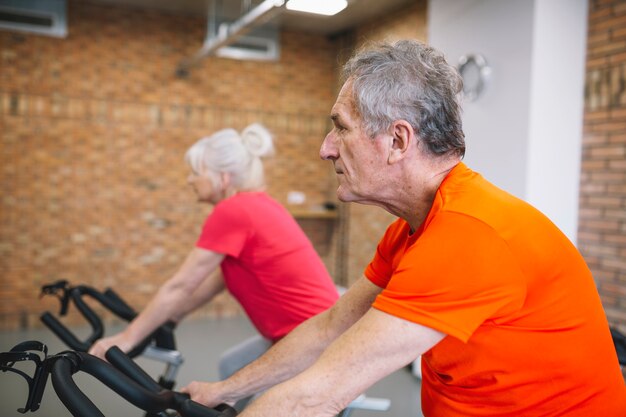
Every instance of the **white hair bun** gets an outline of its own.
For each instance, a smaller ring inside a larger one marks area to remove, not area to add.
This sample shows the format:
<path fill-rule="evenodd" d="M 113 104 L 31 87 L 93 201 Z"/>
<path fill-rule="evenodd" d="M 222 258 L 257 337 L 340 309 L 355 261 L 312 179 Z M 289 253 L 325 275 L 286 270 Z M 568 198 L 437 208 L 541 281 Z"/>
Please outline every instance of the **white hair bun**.
<path fill-rule="evenodd" d="M 268 130 L 265 127 L 258 123 L 253 123 L 244 129 L 241 134 L 242 141 L 247 150 L 253 155 L 258 157 L 262 157 L 272 155 L 274 150 L 272 136 Z"/>

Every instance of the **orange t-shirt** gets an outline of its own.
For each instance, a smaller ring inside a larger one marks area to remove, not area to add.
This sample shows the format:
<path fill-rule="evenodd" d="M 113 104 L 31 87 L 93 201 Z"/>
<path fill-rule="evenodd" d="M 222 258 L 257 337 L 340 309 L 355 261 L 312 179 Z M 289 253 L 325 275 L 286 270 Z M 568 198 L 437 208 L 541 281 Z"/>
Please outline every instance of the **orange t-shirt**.
<path fill-rule="evenodd" d="M 412 235 L 406 221 L 398 220 L 389 227 L 365 273 L 369 280 L 384 289 L 374 302 L 373 307 L 390 314 L 440 331 L 449 335 L 423 355 L 422 376 L 422 410 L 428 417 L 511 416 L 626 417 L 626 389 L 601 303 L 592 276 L 581 255 L 566 237 L 541 213 L 529 205 L 492 185 L 460 162 L 441 184 L 426 220 Z"/>

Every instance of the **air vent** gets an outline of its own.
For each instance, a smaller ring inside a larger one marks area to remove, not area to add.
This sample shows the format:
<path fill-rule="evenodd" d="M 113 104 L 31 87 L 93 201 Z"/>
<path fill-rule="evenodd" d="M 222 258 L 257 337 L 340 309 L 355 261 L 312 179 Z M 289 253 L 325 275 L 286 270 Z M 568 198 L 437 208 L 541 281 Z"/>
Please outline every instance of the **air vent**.
<path fill-rule="evenodd" d="M 0 29 L 4 30 L 25 32 L 57 37 L 67 37 L 67 20 L 66 16 L 67 12 L 66 0 L 0 0 Z"/>
<path fill-rule="evenodd" d="M 215 55 L 219 57 L 244 60 L 277 61 L 280 57 L 279 30 L 275 25 L 266 25 L 255 28 L 244 35 L 239 37 L 233 42 L 216 50 Z M 222 24 L 221 29 L 226 28 Z"/>
<path fill-rule="evenodd" d="M 245 36 L 242 36 L 235 42 L 227 46 L 219 48 L 216 52 L 216 56 L 235 59 L 244 60 L 276 61 L 280 57 L 278 40 L 274 38 Z"/>

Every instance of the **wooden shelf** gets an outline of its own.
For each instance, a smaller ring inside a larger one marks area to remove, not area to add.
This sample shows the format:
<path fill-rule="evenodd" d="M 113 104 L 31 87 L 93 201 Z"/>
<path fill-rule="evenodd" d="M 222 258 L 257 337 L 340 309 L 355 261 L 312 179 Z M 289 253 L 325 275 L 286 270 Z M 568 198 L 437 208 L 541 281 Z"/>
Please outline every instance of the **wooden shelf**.
<path fill-rule="evenodd" d="M 295 219 L 328 219 L 332 220 L 338 218 L 338 210 L 331 210 L 311 208 L 304 208 L 288 207 L 289 211 Z"/>

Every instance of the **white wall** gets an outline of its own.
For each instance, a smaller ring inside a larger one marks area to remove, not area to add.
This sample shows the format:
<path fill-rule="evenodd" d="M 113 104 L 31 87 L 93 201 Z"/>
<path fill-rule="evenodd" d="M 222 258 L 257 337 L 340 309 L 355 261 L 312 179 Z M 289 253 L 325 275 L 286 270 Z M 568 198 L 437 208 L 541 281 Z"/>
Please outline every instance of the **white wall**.
<path fill-rule="evenodd" d="M 584 79 L 584 59 L 586 32 L 587 0 L 430 0 L 428 7 L 429 43 L 443 51 L 451 63 L 456 63 L 463 54 L 480 53 L 486 58 L 492 70 L 489 82 L 483 95 L 474 102 L 465 101 L 463 121 L 467 145 L 466 163 L 497 185 L 531 203 L 551 218 L 572 241 L 576 242 L 578 210 L 578 194 Z"/>
<path fill-rule="evenodd" d="M 526 174 L 526 199 L 545 213 L 575 242 L 578 223 L 579 185 L 583 119 L 587 7 L 586 0 L 537 0 L 535 5 L 530 97 L 529 142 L 529 157 Z"/>

